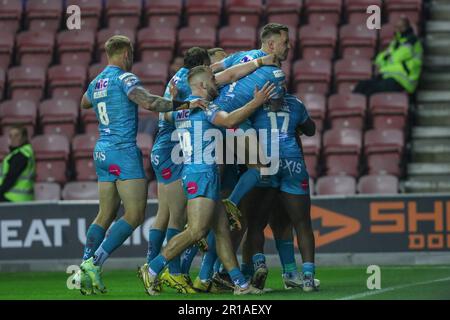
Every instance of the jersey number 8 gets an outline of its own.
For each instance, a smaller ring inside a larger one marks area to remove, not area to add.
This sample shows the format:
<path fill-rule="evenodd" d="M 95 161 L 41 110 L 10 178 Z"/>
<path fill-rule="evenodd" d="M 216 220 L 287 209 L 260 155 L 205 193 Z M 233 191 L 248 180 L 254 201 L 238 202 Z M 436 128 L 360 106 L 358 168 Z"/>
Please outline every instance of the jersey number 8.
<path fill-rule="evenodd" d="M 106 105 L 106 103 L 105 102 L 101 102 L 97 104 L 99 117 L 100 123 L 106 126 L 109 125 L 109 118 L 107 114 Z"/>

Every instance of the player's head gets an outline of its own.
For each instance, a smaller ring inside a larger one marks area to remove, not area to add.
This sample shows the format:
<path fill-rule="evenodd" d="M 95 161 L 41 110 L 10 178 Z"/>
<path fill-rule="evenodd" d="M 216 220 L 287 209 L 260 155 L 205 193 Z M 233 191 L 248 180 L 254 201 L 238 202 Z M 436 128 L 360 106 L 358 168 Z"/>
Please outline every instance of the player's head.
<path fill-rule="evenodd" d="M 8 133 L 10 142 L 10 147 L 15 148 L 20 146 L 24 144 L 28 141 L 28 136 L 26 127 L 19 125 L 15 125 L 10 128 Z"/>
<path fill-rule="evenodd" d="M 109 64 L 118 65 L 126 71 L 131 71 L 133 63 L 133 45 L 128 37 L 120 35 L 114 35 L 107 40 L 105 44 L 105 48 Z"/>
<path fill-rule="evenodd" d="M 397 22 L 395 25 L 395 30 L 396 32 L 401 34 L 407 31 L 411 26 L 409 19 L 406 17 L 401 17 Z"/>
<path fill-rule="evenodd" d="M 189 70 L 188 77 L 188 81 L 193 94 L 201 96 L 205 98 L 209 101 L 211 101 L 218 96 L 218 89 L 216 83 L 214 74 L 209 66 L 197 66 Z"/>
<path fill-rule="evenodd" d="M 260 34 L 260 38 L 263 50 L 268 53 L 276 55 L 280 61 L 286 60 L 289 52 L 290 47 L 289 36 L 289 29 L 286 25 L 275 23 L 269 23 L 263 27 Z"/>
<path fill-rule="evenodd" d="M 211 64 L 213 64 L 217 62 L 222 60 L 227 57 L 227 55 L 223 48 L 213 48 L 211 49 L 209 49 L 208 52 L 211 62 Z"/>
<path fill-rule="evenodd" d="M 191 69 L 197 66 L 205 65 L 208 66 L 212 63 L 211 62 L 207 50 L 203 48 L 197 47 L 192 47 L 186 51 L 184 55 L 184 67 L 188 69 Z"/>

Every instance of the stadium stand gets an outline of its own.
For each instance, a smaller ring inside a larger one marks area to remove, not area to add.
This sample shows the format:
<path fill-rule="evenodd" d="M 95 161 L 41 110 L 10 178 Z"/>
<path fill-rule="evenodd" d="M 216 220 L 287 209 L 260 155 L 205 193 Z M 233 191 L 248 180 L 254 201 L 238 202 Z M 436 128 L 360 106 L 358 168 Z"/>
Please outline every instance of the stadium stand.
<path fill-rule="evenodd" d="M 356 193 L 356 182 L 355 178 L 349 176 L 341 175 L 339 176 L 325 176 L 318 179 L 316 185 L 316 191 L 317 195 L 352 195 Z"/>
<path fill-rule="evenodd" d="M 62 198 L 65 200 L 94 200 L 98 199 L 98 187 L 97 182 L 88 181 L 84 182 L 70 182 L 65 185 L 62 191 Z"/>
<path fill-rule="evenodd" d="M 9 147 L 9 140 L 7 136 L 3 135 L 1 136 L 0 137 L 0 161 L 2 161 L 5 156 L 10 152 Z"/>
<path fill-rule="evenodd" d="M 35 102 L 29 100 L 13 99 L 1 103 L 0 108 L 0 121 L 3 133 L 3 134 L 7 134 L 9 130 L 8 128 L 14 125 L 20 124 L 26 127 L 28 132 L 29 137 L 32 137 L 34 134 L 36 124 L 37 112 L 37 108 Z"/>
<path fill-rule="evenodd" d="M 102 0 L 67 0 L 67 7 L 72 5 L 76 5 L 80 7 L 80 11 L 81 11 L 83 15 L 83 19 L 81 21 L 81 30 L 92 30 L 94 31 L 98 29 L 99 23 L 102 16 L 103 7 Z"/>
<path fill-rule="evenodd" d="M 146 1 L 145 10 L 145 14 L 146 18 L 149 22 L 149 27 L 166 27 L 170 28 L 175 29 L 179 26 L 179 19 L 180 13 L 183 9 L 183 0 L 154 0 L 152 1 Z"/>
<path fill-rule="evenodd" d="M 81 134 L 74 137 L 72 141 L 72 148 L 73 152 L 72 154 L 75 164 L 76 179 L 80 181 L 95 181 L 97 178 L 94 165 L 93 158 L 93 153 L 95 146 L 96 141 L 98 137 L 98 133 L 92 133 L 90 134 Z"/>
<path fill-rule="evenodd" d="M 398 182 L 398 178 L 394 176 L 388 175 L 368 175 L 360 178 L 357 187 L 358 192 L 362 194 L 394 194 L 398 193 L 399 184 Z"/>
<path fill-rule="evenodd" d="M 60 200 L 61 198 L 61 188 L 59 184 L 57 183 L 43 182 L 39 182 L 34 184 L 34 190 L 35 200 L 40 201 L 53 201 Z"/>
<path fill-rule="evenodd" d="M 66 135 L 68 139 L 72 138 L 76 132 L 76 126 L 78 122 L 79 110 L 79 104 L 74 100 L 53 98 L 41 102 L 39 106 L 39 117 L 41 126 L 44 134 L 62 134 Z"/>
<path fill-rule="evenodd" d="M 5 31 L 1 29 L 0 30 L 0 69 L 4 80 L 4 70 L 6 70 L 10 64 L 12 59 L 13 55 L 12 55 L 14 47 L 14 34 L 9 31 Z M 2 87 L 1 85 L 0 90 L 3 91 L 3 85 Z M 0 95 L 0 100 L 2 97 L 0 93 Z M 1 80 L 1 76 L 0 74 L 0 78 Z"/>
<path fill-rule="evenodd" d="M 292 0 L 266 0 L 266 8 L 267 18 L 269 23 L 282 23 L 287 25 L 291 28 L 297 28 L 301 11 L 302 11 L 303 3 L 302 1 Z"/>

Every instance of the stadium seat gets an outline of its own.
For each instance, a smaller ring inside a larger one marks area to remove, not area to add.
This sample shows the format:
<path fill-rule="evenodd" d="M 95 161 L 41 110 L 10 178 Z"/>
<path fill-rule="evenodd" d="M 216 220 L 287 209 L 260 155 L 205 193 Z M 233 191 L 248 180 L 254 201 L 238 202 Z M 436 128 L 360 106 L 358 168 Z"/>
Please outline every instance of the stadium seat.
<path fill-rule="evenodd" d="M 64 185 L 62 193 L 62 198 L 65 200 L 99 200 L 98 190 L 98 186 L 97 182 L 89 181 L 80 182 L 70 182 Z"/>
<path fill-rule="evenodd" d="M 97 133 L 98 131 L 98 121 L 96 115 L 96 114 L 93 108 L 89 108 L 91 109 L 82 109 L 81 111 L 81 115 L 82 123 L 84 127 L 84 132 L 87 133 Z"/>
<path fill-rule="evenodd" d="M 90 66 L 88 72 L 88 83 L 89 83 L 99 75 L 103 70 L 106 66 L 104 64 L 98 63 Z"/>
<path fill-rule="evenodd" d="M 321 132 L 324 126 L 323 124 L 325 119 L 326 109 L 326 98 L 324 95 L 311 93 L 301 94 L 303 93 L 297 93 L 296 96 L 300 98 L 305 105 L 308 112 L 311 118 L 315 121 L 316 127 L 316 132 Z"/>
<path fill-rule="evenodd" d="M 0 30 L 13 34 L 17 32 L 20 26 L 21 19 L 22 13 L 22 2 L 15 0 L 3 0 L 0 4 Z"/>
<path fill-rule="evenodd" d="M 50 135 L 39 135 L 32 138 L 31 141 L 35 155 L 36 161 L 36 171 L 37 173 L 36 182 L 52 182 L 65 183 L 66 179 L 66 175 L 67 163 L 70 149 L 69 145 L 69 141 L 66 136 L 62 135 L 48 134 Z"/>
<path fill-rule="evenodd" d="M 69 65 L 77 65 L 88 66 L 92 58 L 92 54 L 94 49 L 95 37 L 94 31 L 90 30 L 85 30 L 80 30 L 61 31 L 57 36 L 57 42 L 59 57 L 60 64 Z"/>
<path fill-rule="evenodd" d="M 168 65 L 164 63 L 157 62 L 149 63 L 145 63 L 141 62 L 133 65 L 132 72 L 136 74 L 139 78 L 144 86 L 146 88 L 153 94 L 162 96 L 164 92 L 167 81 Z"/>
<path fill-rule="evenodd" d="M 230 52 L 250 50 L 256 47 L 256 29 L 251 27 L 245 26 L 225 26 L 220 29 L 219 34 L 219 46 L 223 48 L 225 51 Z"/>
<path fill-rule="evenodd" d="M 0 135 L 0 162 L 3 160 L 6 155 L 10 152 L 9 145 L 9 139 L 7 135 L 5 133 L 4 135 Z"/>
<path fill-rule="evenodd" d="M 372 74 L 372 63 L 369 59 L 353 58 L 349 58 L 336 61 L 334 68 L 335 68 L 335 77 L 336 85 L 338 93 L 352 93 L 358 81 L 367 79 L 371 78 Z"/>
<path fill-rule="evenodd" d="M 132 29 L 136 29 L 138 27 L 142 10 L 142 0 L 108 0 L 105 4 L 105 12 L 108 22 L 108 28 L 120 28 L 124 27 Z"/>
<path fill-rule="evenodd" d="M 310 177 L 309 182 L 310 195 L 315 195 L 315 183 L 313 179 L 311 178 Z"/>
<path fill-rule="evenodd" d="M 338 175 L 336 176 L 324 176 L 319 178 L 316 183 L 316 195 L 354 195 L 356 192 L 356 182 L 354 177 L 342 175 Z"/>
<path fill-rule="evenodd" d="M 397 177 L 390 175 L 365 175 L 367 176 L 362 176 L 359 180 L 357 187 L 358 193 L 365 194 L 397 194 L 399 187 L 399 182 Z"/>
<path fill-rule="evenodd" d="M 412 23 L 417 24 L 421 15 L 422 11 L 422 0 L 390 0 L 385 2 L 385 7 L 388 14 L 388 18 L 390 22 L 395 22 L 401 17 L 408 17 Z"/>
<path fill-rule="evenodd" d="M 103 8 L 102 0 L 67 0 L 66 4 L 66 8 L 71 5 L 75 5 L 79 6 L 82 14 L 81 25 L 81 30 L 90 30 L 95 31 L 98 29 L 102 14 Z"/>
<path fill-rule="evenodd" d="M 48 67 L 51 62 L 52 58 L 55 40 L 55 37 L 53 33 L 46 31 L 24 31 L 18 34 L 17 37 L 18 62 L 22 65 L 28 65 L 37 66 Z"/>
<path fill-rule="evenodd" d="M 18 67 L 13 67 L 8 70 L 8 88 L 9 96 L 13 99 L 17 98 L 35 101 L 36 102 L 40 101 L 43 95 L 43 90 L 45 86 L 46 80 L 46 73 L 44 68 L 36 66 L 16 66 Z"/>
<path fill-rule="evenodd" d="M 369 170 L 369 174 L 386 173 L 397 176 L 401 176 L 401 168 L 400 166 L 403 153 L 404 143 L 404 136 L 403 131 L 396 129 L 374 129 L 366 132 L 364 141 L 365 153 L 367 160 Z"/>
<path fill-rule="evenodd" d="M 178 53 L 182 54 L 191 47 L 196 46 L 208 48 L 216 47 L 216 29 L 212 27 L 206 26 L 197 26 L 195 27 L 189 27 L 181 28 L 178 32 L 178 47 L 179 45 Z"/>
<path fill-rule="evenodd" d="M 334 57 L 334 52 L 338 36 L 337 28 L 333 25 L 310 25 L 312 24 L 300 27 L 299 32 L 299 44 L 300 50 L 302 54 L 303 59 L 323 59 L 330 60 Z"/>
<path fill-rule="evenodd" d="M 160 26 L 162 27 L 151 27 L 139 30 L 138 35 L 137 48 L 142 62 L 161 62 L 170 63 L 176 44 L 176 30 L 171 28 Z"/>
<path fill-rule="evenodd" d="M 146 16 L 149 21 L 149 27 L 156 28 L 169 28 L 176 29 L 179 25 L 179 16 L 182 11 L 183 7 L 183 0 L 153 0 L 149 1 L 146 1 L 145 12 Z"/>
<path fill-rule="evenodd" d="M 14 125 L 20 124 L 26 127 L 28 131 L 28 136 L 32 137 L 34 133 L 34 129 L 36 124 L 37 112 L 37 108 L 35 102 L 28 100 L 24 100 L 17 98 L 18 99 L 8 100 L 0 104 L 0 121 L 3 133 L 3 134 L 7 134 L 10 127 Z"/>
<path fill-rule="evenodd" d="M 395 33 L 395 20 L 394 22 L 385 24 L 381 26 L 380 33 L 380 50 L 383 50 L 387 48 L 390 42 L 394 39 Z M 417 25 L 411 24 L 412 28 L 417 35 L 418 29 Z"/>
<path fill-rule="evenodd" d="M 372 119 L 373 127 L 377 129 L 388 128 L 403 130 L 406 125 L 409 105 L 407 93 L 400 93 L 389 92 L 385 93 L 380 93 L 370 96 L 369 105 L 370 114 Z"/>
<path fill-rule="evenodd" d="M 320 133 L 316 133 L 314 136 L 310 137 L 303 135 L 301 137 L 301 141 L 303 153 L 309 175 L 313 178 L 318 178 L 318 173 L 317 167 L 318 165 L 318 161 L 321 149 L 321 137 Z"/>
<path fill-rule="evenodd" d="M 0 69 L 7 70 L 12 61 L 11 60 L 12 55 L 14 47 L 14 34 L 9 31 L 0 31 Z M 0 100 L 1 98 L 2 94 L 0 92 Z"/>
<path fill-rule="evenodd" d="M 328 118 L 330 121 L 332 128 L 351 128 L 360 130 L 364 129 L 366 110 L 366 99 L 365 95 L 348 93 L 349 94 L 335 94 L 329 97 L 328 102 Z"/>
<path fill-rule="evenodd" d="M 157 181 L 155 180 L 151 180 L 148 186 L 148 199 L 156 199 L 158 198 L 157 185 Z"/>
<path fill-rule="evenodd" d="M 140 149 L 142 153 L 143 157 L 144 168 L 148 176 L 150 175 L 151 167 L 150 159 L 150 155 L 153 145 L 153 138 L 151 135 L 144 133 L 138 133 L 137 138 L 137 144 Z"/>
<path fill-rule="evenodd" d="M 39 107 L 39 116 L 43 131 L 44 134 L 65 134 L 70 140 L 75 133 L 76 125 L 78 120 L 79 110 L 80 109 L 78 101 L 65 99 L 50 99 L 42 102 Z"/>
<path fill-rule="evenodd" d="M 291 82 L 292 72 L 292 65 L 290 61 L 284 61 L 281 68 L 285 74 L 285 79 L 287 88 L 290 88 L 291 86 L 292 80 Z"/>
<path fill-rule="evenodd" d="M 76 179 L 79 181 L 89 181 L 97 179 L 93 157 L 93 153 L 98 136 L 98 134 L 93 133 L 89 134 L 85 134 L 77 135 L 73 138 L 72 143 L 72 154 L 74 159 L 75 165 Z"/>
<path fill-rule="evenodd" d="M 57 183 L 43 182 L 39 183 L 39 182 L 34 184 L 34 196 L 35 200 L 40 201 L 57 201 L 61 199 L 61 188 L 59 184 Z"/>
<path fill-rule="evenodd" d="M 124 28 L 109 28 L 98 31 L 96 39 L 97 47 L 97 53 L 96 51 L 97 58 L 103 65 L 107 65 L 107 58 L 105 53 L 105 49 L 104 45 L 109 38 L 114 35 L 123 35 L 129 38 L 134 46 L 136 35 L 134 29 Z"/>
<path fill-rule="evenodd" d="M 376 5 L 382 9 L 382 0 L 344 0 L 345 4 L 344 6 L 345 14 L 347 20 L 349 24 L 360 23 L 366 23 L 368 16 L 367 12 L 367 8 L 372 5 Z"/>
<path fill-rule="evenodd" d="M 292 28 L 296 29 L 298 25 L 300 20 L 300 16 L 302 8 L 302 1 L 294 0 L 266 0 L 266 11 L 268 18 L 268 23 L 281 23 L 286 25 Z"/>
<path fill-rule="evenodd" d="M 364 58 L 371 59 L 374 55 L 378 37 L 377 30 L 372 30 L 368 29 L 365 23 L 363 24 L 352 24 L 344 25 L 340 27 L 340 53 L 343 58 Z"/>
<path fill-rule="evenodd" d="M 295 62 L 293 66 L 294 80 L 294 87 L 296 92 L 309 93 L 327 94 L 329 90 L 329 86 L 331 81 L 332 70 L 332 66 L 330 60 L 316 59 L 308 59 L 304 60 L 299 60 Z"/>
<path fill-rule="evenodd" d="M 263 5 L 262 0 L 225 0 L 225 7 L 226 13 L 228 17 L 228 25 L 245 26 L 256 27 L 259 25 L 260 17 L 263 11 Z"/>
<path fill-rule="evenodd" d="M 61 22 L 63 7 L 63 1 L 57 0 L 35 0 L 31 1 L 26 1 L 26 23 L 28 27 L 27 29 L 36 31 L 43 30 L 47 31 L 54 32 L 59 29 Z"/>
<path fill-rule="evenodd" d="M 3 100 L 4 94 L 5 84 L 5 80 L 6 76 L 5 72 L 1 67 L 0 70 L 0 101 Z"/>
<path fill-rule="evenodd" d="M 327 171 L 327 175 L 346 174 L 354 177 L 358 176 L 359 168 L 358 168 L 360 152 L 361 152 L 362 138 L 361 130 L 344 128 L 345 129 L 332 129 L 325 132 L 323 137 L 324 145 L 323 150 L 324 148 L 325 163 Z"/>
<path fill-rule="evenodd" d="M 85 88 L 86 83 L 87 73 L 86 67 L 78 65 L 56 65 L 49 68 L 48 73 L 48 77 L 49 91 L 53 98 L 57 98 L 72 99 L 76 101 L 80 101 Z"/>
<path fill-rule="evenodd" d="M 186 13 L 188 20 L 188 25 L 192 27 L 202 25 L 216 28 L 219 26 L 220 20 L 220 16 L 222 9 L 222 0 L 186 0 Z"/>
<path fill-rule="evenodd" d="M 329 24 L 338 25 L 340 20 L 341 11 L 342 5 L 342 0 L 305 0 L 304 3 L 305 9 L 309 24 Z"/>

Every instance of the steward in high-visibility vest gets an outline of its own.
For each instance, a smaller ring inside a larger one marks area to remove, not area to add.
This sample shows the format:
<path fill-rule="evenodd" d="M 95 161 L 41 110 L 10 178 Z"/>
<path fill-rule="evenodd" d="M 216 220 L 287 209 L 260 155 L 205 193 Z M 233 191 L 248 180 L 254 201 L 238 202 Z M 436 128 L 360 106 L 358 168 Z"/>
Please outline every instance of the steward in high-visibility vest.
<path fill-rule="evenodd" d="M 21 202 L 34 200 L 34 182 L 36 170 L 34 153 L 30 144 L 27 140 L 27 132 L 25 128 L 19 127 L 12 127 L 9 133 L 11 144 L 10 149 L 11 151 L 3 160 L 0 167 L 0 201 Z"/>

